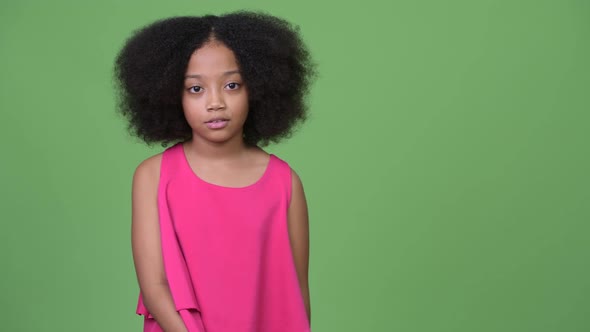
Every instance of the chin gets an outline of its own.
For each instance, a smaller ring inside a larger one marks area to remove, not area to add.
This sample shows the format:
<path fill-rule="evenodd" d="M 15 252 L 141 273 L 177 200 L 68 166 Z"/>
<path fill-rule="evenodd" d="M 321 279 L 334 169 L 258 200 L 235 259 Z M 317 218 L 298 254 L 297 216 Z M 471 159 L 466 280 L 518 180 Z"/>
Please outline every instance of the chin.
<path fill-rule="evenodd" d="M 210 142 L 218 144 L 228 143 L 238 139 L 234 136 L 229 136 L 225 135 L 221 136 L 213 135 L 210 135 L 206 136 L 201 136 L 201 138 Z"/>

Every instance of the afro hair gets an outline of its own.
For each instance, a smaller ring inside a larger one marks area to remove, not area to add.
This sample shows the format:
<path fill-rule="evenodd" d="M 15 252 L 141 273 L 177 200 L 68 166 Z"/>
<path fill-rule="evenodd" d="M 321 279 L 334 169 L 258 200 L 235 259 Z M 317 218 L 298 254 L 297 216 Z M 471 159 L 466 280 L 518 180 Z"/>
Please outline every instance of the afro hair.
<path fill-rule="evenodd" d="M 310 85 L 316 74 L 315 66 L 299 32 L 299 28 L 280 18 L 260 12 L 239 11 L 222 15 L 188 16 L 172 17 L 156 21 L 135 31 L 126 42 L 115 59 L 114 75 L 118 96 L 117 109 L 128 121 L 128 131 L 150 145 L 158 142 L 164 147 L 173 142 L 192 139 L 192 130 L 184 116 L 182 105 L 182 93 L 185 74 L 191 54 L 212 39 L 222 43 L 234 52 L 241 74 L 249 92 L 248 99 L 249 112 L 244 127 L 243 135 L 245 144 L 263 146 L 290 136 L 297 124 L 306 120 L 308 106 L 306 100 Z"/>

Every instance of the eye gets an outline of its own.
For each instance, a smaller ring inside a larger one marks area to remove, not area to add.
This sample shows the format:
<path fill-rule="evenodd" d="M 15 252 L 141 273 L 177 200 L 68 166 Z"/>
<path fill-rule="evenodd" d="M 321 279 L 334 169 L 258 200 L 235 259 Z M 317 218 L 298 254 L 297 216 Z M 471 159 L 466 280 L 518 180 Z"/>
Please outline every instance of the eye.
<path fill-rule="evenodd" d="M 188 89 L 190 91 L 188 92 L 197 93 L 199 92 L 203 89 L 199 86 L 193 86 Z"/>
<path fill-rule="evenodd" d="M 231 90 L 233 90 L 237 89 L 240 85 L 241 84 L 234 82 L 230 82 L 232 83 L 229 83 L 225 86 L 227 87 Z"/>

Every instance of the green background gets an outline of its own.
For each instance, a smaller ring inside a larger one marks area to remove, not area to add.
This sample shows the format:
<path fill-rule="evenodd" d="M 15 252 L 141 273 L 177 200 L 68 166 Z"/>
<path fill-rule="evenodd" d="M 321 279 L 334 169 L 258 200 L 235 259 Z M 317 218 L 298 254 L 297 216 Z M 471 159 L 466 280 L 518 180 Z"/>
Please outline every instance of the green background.
<path fill-rule="evenodd" d="M 156 19 L 176 15 L 217 14 L 236 9 L 261 9 L 297 23 L 314 56 L 321 74 L 311 90 L 311 118 L 290 140 L 267 149 L 288 161 L 304 180 L 310 211 L 310 280 L 313 331 L 324 331 L 590 331 L 590 174 L 590 3 L 584 0 L 414 1 L 339 2 L 297 1 L 113 1 L 102 2 L 4 1 L 0 4 L 1 213 L 0 252 L 1 258 L 0 307 L 1 331 L 141 331 L 141 317 L 135 315 L 138 291 L 130 248 L 131 178 L 137 163 L 163 149 L 157 145 L 149 148 L 126 134 L 124 120 L 116 115 L 111 72 L 114 55 L 133 30 Z"/>

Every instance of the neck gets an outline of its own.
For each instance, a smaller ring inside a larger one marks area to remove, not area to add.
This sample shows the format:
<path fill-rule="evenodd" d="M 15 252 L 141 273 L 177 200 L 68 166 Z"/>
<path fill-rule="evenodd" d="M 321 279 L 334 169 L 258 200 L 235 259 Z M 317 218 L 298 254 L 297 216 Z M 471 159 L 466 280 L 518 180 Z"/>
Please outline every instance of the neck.
<path fill-rule="evenodd" d="M 238 158 L 249 148 L 240 136 L 236 137 L 236 139 L 221 143 L 212 142 L 204 140 L 194 135 L 193 138 L 185 143 L 186 150 L 200 159 L 218 160 Z"/>

